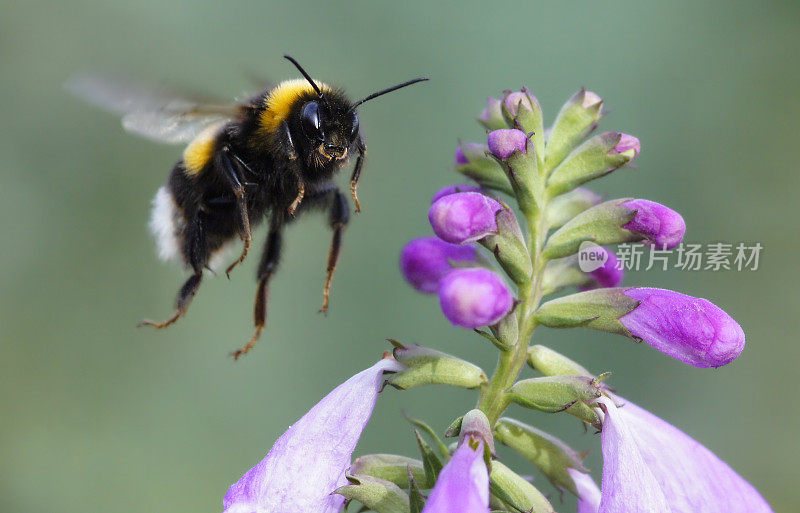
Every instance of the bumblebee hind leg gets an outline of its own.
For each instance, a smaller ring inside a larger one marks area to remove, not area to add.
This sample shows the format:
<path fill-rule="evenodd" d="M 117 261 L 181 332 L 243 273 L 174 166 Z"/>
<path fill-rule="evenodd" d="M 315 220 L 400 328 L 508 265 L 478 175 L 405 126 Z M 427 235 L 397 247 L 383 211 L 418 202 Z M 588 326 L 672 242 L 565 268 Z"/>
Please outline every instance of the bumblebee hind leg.
<path fill-rule="evenodd" d="M 277 267 L 280 257 L 282 245 L 282 233 L 284 225 L 284 215 L 276 209 L 273 213 L 270 223 L 270 229 L 259 266 L 257 276 L 258 282 L 254 308 L 254 321 L 255 329 L 254 333 L 246 345 L 232 353 L 233 358 L 237 359 L 252 349 L 260 337 L 266 322 L 269 282 Z"/>
<path fill-rule="evenodd" d="M 201 217 L 197 213 L 187 227 L 186 236 L 186 244 L 184 250 L 188 254 L 193 273 L 181 287 L 176 298 L 175 311 L 172 316 L 161 322 L 157 322 L 149 320 L 142 320 L 138 326 L 150 326 L 160 329 L 168 327 L 184 316 L 202 281 L 203 271 L 207 264 L 208 257 Z"/>

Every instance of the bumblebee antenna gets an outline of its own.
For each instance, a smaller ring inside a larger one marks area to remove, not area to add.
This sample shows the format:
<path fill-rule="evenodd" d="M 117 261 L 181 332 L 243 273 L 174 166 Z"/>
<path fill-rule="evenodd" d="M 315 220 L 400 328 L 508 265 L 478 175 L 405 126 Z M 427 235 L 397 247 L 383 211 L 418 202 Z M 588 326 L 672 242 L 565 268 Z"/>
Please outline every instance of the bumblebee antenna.
<path fill-rule="evenodd" d="M 284 58 L 290 61 L 300 72 L 309 83 L 320 98 L 323 98 L 323 93 L 310 76 L 295 59 L 288 55 L 284 55 Z"/>
<path fill-rule="evenodd" d="M 350 111 L 353 111 L 355 108 L 364 103 L 375 98 L 394 91 L 416 83 L 429 80 L 429 77 L 419 77 L 397 85 L 388 88 L 371 94 L 355 103 L 351 108 Z"/>

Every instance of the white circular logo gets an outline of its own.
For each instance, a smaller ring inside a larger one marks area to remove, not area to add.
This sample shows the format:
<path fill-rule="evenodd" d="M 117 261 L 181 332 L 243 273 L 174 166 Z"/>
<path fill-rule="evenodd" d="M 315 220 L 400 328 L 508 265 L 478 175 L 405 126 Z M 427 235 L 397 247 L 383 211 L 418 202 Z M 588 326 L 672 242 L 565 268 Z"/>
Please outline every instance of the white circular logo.
<path fill-rule="evenodd" d="M 609 258 L 606 250 L 602 247 L 590 241 L 585 241 L 580 244 L 578 255 L 578 266 L 582 272 L 589 273 L 602 267 Z"/>

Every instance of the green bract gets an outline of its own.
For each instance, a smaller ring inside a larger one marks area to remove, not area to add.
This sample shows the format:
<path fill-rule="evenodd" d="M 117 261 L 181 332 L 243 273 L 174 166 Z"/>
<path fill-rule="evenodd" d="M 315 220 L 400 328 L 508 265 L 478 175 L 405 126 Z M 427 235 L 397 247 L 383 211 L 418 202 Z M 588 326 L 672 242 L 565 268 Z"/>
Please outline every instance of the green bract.
<path fill-rule="evenodd" d="M 538 429 L 513 419 L 501 418 L 495 428 L 495 436 L 499 442 L 510 447 L 528 459 L 557 487 L 562 490 L 567 490 L 577 495 L 575 484 L 566 469 L 571 468 L 585 472 L 589 471 L 582 465 L 582 458 L 561 440 Z"/>
<path fill-rule="evenodd" d="M 409 389 L 424 385 L 441 384 L 455 386 L 469 389 L 478 387 L 487 382 L 487 378 L 483 370 L 471 363 L 442 352 L 416 345 L 406 347 L 399 344 L 394 348 L 394 357 L 408 368 L 404 371 L 394 374 L 387 380 L 388 384 L 400 389 Z"/>

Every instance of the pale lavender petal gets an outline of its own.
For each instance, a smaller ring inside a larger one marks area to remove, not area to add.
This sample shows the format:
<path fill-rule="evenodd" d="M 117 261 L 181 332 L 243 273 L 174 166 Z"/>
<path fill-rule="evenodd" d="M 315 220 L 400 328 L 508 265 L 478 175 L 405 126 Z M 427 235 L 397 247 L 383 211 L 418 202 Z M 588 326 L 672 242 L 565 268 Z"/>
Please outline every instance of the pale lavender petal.
<path fill-rule="evenodd" d="M 602 440 L 604 464 L 600 513 L 634 513 L 643 512 L 688 513 L 771 513 L 772 509 L 752 486 L 704 446 L 670 424 L 622 398 L 624 405 L 618 409 L 610 399 L 602 398 L 597 401 L 604 405 L 606 413 L 603 423 Z"/>
<path fill-rule="evenodd" d="M 718 367 L 732 362 L 743 351 L 745 344 L 745 335 L 739 324 L 727 313 L 709 301 L 668 290 L 653 288 L 630 288 L 622 292 L 627 296 L 642 302 L 633 310 L 619 319 L 630 333 L 661 352 L 690 365 L 703 368 Z"/>
<path fill-rule="evenodd" d="M 489 478 L 487 469 L 483 459 L 484 448 L 482 440 L 476 448 L 472 449 L 469 442 L 465 442 L 457 448 L 451 459 L 442 469 L 421 513 L 487 513 L 489 509 Z"/>
<path fill-rule="evenodd" d="M 318 403 L 280 437 L 264 459 L 242 476 L 238 482 L 231 486 L 223 499 L 224 513 L 269 513 L 300 512 L 334 513 L 340 510 L 345 497 L 330 493 L 347 482 L 344 475 L 351 462 L 351 456 L 363 429 L 371 415 L 386 371 L 400 371 L 403 367 L 394 360 L 384 359 L 341 384 Z"/>
<path fill-rule="evenodd" d="M 577 513 L 598 513 L 601 497 L 601 491 L 597 486 L 593 478 L 589 475 L 573 468 L 567 468 L 567 471 L 572 478 L 576 485 L 578 494 L 577 507 Z"/>

